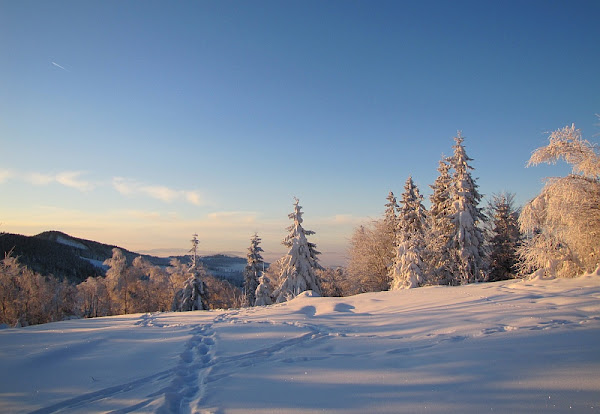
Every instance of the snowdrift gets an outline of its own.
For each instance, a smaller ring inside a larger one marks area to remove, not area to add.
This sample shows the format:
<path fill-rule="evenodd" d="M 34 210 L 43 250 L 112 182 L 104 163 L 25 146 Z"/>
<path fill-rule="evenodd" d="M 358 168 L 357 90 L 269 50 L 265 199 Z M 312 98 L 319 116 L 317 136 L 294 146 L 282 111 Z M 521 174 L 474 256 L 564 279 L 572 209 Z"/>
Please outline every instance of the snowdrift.
<path fill-rule="evenodd" d="M 319 298 L 304 293 L 290 302 L 267 307 L 224 311 L 142 314 L 69 321 L 0 331 L 0 412 L 59 412 L 264 413 L 330 413 L 563 412 L 600 412 L 600 277 L 596 274 L 573 279 L 508 281 L 455 287 L 429 287 L 396 292 L 369 293 L 345 298 Z"/>

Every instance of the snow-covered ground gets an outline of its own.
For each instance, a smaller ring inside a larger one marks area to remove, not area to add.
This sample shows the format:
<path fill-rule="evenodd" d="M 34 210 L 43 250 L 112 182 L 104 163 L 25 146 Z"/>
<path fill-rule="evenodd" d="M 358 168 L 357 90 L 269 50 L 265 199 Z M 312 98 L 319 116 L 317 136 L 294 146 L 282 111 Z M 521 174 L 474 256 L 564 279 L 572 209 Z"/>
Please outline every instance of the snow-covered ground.
<path fill-rule="evenodd" d="M 0 331 L 0 412 L 53 412 L 278 413 L 367 413 L 600 412 L 600 277 L 596 274 L 573 279 L 513 281 L 455 287 L 430 287 L 394 292 L 373 293 L 344 298 L 318 298 L 303 294 L 291 302 L 268 307 L 225 311 L 143 314 L 70 321 Z"/>

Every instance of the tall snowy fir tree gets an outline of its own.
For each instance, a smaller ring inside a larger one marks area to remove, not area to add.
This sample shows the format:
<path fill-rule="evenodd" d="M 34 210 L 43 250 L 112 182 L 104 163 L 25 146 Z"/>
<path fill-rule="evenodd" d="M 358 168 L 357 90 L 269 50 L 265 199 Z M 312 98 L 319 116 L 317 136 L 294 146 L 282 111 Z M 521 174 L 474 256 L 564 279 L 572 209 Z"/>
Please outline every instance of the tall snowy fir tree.
<path fill-rule="evenodd" d="M 478 205 L 481 199 L 475 182 L 471 175 L 472 168 L 468 162 L 473 160 L 467 156 L 463 143 L 464 139 L 459 131 L 455 138 L 454 153 L 451 162 L 454 172 L 452 179 L 453 188 L 451 192 L 453 233 L 450 242 L 450 250 L 452 259 L 451 264 L 453 268 L 453 284 L 467 284 L 486 279 L 484 239 L 482 230 L 479 226 L 485 221 L 485 217 Z"/>
<path fill-rule="evenodd" d="M 277 303 L 284 302 L 296 296 L 300 293 L 307 290 L 312 290 L 317 296 L 321 294 L 319 282 L 316 271 L 324 268 L 319 264 L 317 256 L 321 253 L 316 250 L 316 245 L 308 241 L 306 236 L 315 234 L 315 231 L 306 230 L 301 226 L 303 222 L 301 208 L 299 201 L 296 197 L 294 205 L 294 211 L 287 216 L 293 221 L 292 225 L 288 227 L 289 235 L 283 240 L 282 244 L 288 248 L 288 252 L 284 257 L 280 259 L 281 267 L 280 279 L 281 283 L 279 287 L 273 293 Z"/>
<path fill-rule="evenodd" d="M 487 210 L 487 214 L 490 220 L 489 237 L 489 260 L 490 264 L 489 281 L 497 281 L 512 278 L 517 272 L 518 257 L 517 252 L 521 238 L 518 221 L 519 212 L 514 206 L 514 194 L 507 193 L 503 193 L 498 195 L 493 195 L 492 199 L 489 203 Z"/>
<path fill-rule="evenodd" d="M 452 211 L 451 193 L 452 187 L 452 178 L 450 174 L 450 159 L 443 156 L 439 163 L 438 170 L 438 176 L 435 181 L 430 187 L 434 191 L 430 197 L 430 208 L 428 216 L 428 230 L 426 234 L 426 242 L 427 248 L 425 252 L 425 258 L 429 274 L 429 282 L 433 284 L 450 284 L 452 279 L 450 262 L 451 263 L 449 246 L 453 231 L 453 227 L 451 219 Z"/>
<path fill-rule="evenodd" d="M 392 191 L 390 191 L 386 199 L 388 201 L 385 205 L 386 209 L 384 215 L 384 220 L 386 231 L 389 235 L 389 239 L 395 243 L 398 226 L 398 219 L 399 221 L 398 213 L 400 209 L 397 203 L 397 200 Z"/>
<path fill-rule="evenodd" d="M 383 236 L 386 246 L 387 244 L 386 263 L 388 273 L 393 262 L 396 251 L 397 243 L 398 224 L 399 220 L 398 214 L 400 210 L 397 200 L 392 191 L 390 191 L 387 198 L 386 197 L 387 202 L 385 205 L 386 209 L 385 210 L 383 222 L 385 234 Z"/>
<path fill-rule="evenodd" d="M 394 262 L 390 270 L 390 286 L 392 290 L 411 288 L 420 286 L 424 281 L 425 273 L 423 260 L 422 259 L 425 247 L 424 237 L 426 228 L 426 210 L 422 203 L 422 197 L 410 176 L 406 181 L 402 197 L 400 213 L 398 219 L 398 225 L 396 243 L 396 253 Z"/>
<path fill-rule="evenodd" d="M 199 242 L 196 233 L 191 241 L 193 247 L 190 249 L 191 257 L 191 264 L 188 271 L 189 276 L 185 282 L 183 287 L 176 295 L 173 308 L 178 311 L 209 310 L 207 287 L 202 278 L 205 274 L 204 268 L 198 261 L 197 249 Z"/>
<path fill-rule="evenodd" d="M 262 273 L 264 266 L 264 261 L 261 254 L 264 250 L 259 245 L 261 240 L 255 232 L 251 239 L 250 247 L 248 248 L 247 259 L 247 264 L 244 270 L 244 282 L 245 304 L 247 306 L 254 306 L 256 299 L 256 290 L 259 285 L 259 279 Z"/>

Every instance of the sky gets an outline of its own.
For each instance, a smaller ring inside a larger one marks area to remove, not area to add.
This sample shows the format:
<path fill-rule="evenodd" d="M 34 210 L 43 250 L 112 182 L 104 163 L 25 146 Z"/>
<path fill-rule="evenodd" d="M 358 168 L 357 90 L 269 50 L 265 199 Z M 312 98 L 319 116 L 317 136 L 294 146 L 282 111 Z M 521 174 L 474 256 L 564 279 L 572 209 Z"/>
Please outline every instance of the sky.
<path fill-rule="evenodd" d="M 600 141 L 600 52 L 599 1 L 180 1 L 0 1 L 0 142 L 3 156 L 0 165 L 0 231 L 32 235 L 51 229 L 141 252 L 162 255 L 187 252 L 192 234 L 197 233 L 202 253 L 226 252 L 244 256 L 254 232 L 260 235 L 267 260 L 275 260 L 286 252 L 282 244 L 295 196 L 303 207 L 305 228 L 317 232 L 309 239 L 317 244 L 323 265 L 344 265 L 349 238 L 356 226 L 381 217 L 389 190 L 400 196 L 407 178 L 411 176 L 427 200 L 440 158 L 452 153 L 453 138 L 460 129 L 480 192 L 487 197 L 505 191 L 515 193 L 519 206 L 539 193 L 545 177 L 568 174 L 568 165 L 525 167 L 532 151 L 546 144 L 549 132 L 574 123 L 588 141 Z"/>

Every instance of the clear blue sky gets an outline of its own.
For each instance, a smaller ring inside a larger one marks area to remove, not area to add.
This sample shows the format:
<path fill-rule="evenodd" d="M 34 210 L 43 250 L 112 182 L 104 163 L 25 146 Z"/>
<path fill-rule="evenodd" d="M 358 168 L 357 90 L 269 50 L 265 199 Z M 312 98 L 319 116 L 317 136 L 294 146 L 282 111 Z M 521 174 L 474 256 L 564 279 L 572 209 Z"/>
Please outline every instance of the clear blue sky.
<path fill-rule="evenodd" d="M 546 132 L 575 123 L 588 140 L 598 142 L 600 103 L 600 1 L 580 1 L 22 1 L 1 1 L 0 6 L 0 135 L 3 156 L 0 166 L 0 230 L 26 234 L 52 229 L 141 251 L 156 249 L 187 250 L 192 233 L 198 232 L 202 250 L 245 253 L 251 235 L 257 230 L 270 260 L 285 251 L 281 244 L 295 195 L 304 209 L 305 226 L 313 230 L 324 264 L 341 263 L 351 231 L 360 223 L 381 215 L 390 189 L 399 195 L 409 174 L 427 197 L 441 154 L 450 155 L 456 130 L 462 130 L 481 193 L 515 192 L 520 205 L 540 192 L 544 176 L 563 175 L 568 169 L 563 165 L 524 168 L 532 151 L 548 142 Z"/>

